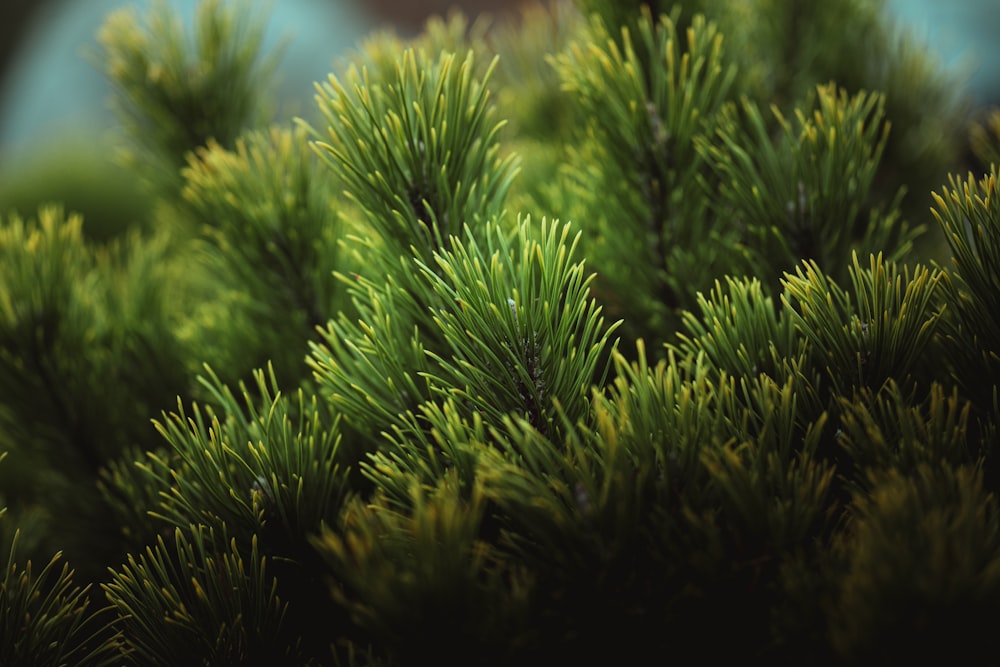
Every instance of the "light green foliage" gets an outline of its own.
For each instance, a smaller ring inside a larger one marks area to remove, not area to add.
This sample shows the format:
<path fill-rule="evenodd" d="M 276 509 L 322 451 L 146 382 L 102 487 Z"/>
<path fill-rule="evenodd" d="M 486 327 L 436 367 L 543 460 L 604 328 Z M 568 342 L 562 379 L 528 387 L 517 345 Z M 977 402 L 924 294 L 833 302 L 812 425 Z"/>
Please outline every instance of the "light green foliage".
<path fill-rule="evenodd" d="M 385 430 L 390 424 L 406 429 L 413 423 L 419 397 L 454 396 L 464 412 L 479 412 L 488 423 L 497 424 L 508 414 L 520 415 L 545 432 L 557 427 L 556 410 L 574 422 L 585 414 L 587 390 L 607 373 L 599 365 L 606 356 L 613 327 L 605 327 L 599 308 L 589 294 L 589 281 L 582 263 L 573 261 L 574 244 L 567 245 L 569 226 L 543 222 L 540 240 L 532 240 L 530 222 L 525 220 L 513 241 L 498 226 L 486 225 L 482 247 L 468 230 L 465 242 L 451 238 L 451 248 L 436 254 L 434 267 L 416 261 L 414 268 L 424 283 L 418 287 L 427 308 L 410 337 L 409 356 L 399 356 L 380 342 L 391 339 L 392 311 L 366 325 L 366 346 L 349 350 L 339 341 L 344 331 L 332 326 L 326 336 L 327 346 L 314 346 L 313 361 L 320 386 L 329 389 L 335 402 L 356 422 Z M 364 363 L 381 375 L 354 373 L 348 363 Z M 371 400 L 376 395 L 390 396 L 386 404 Z M 359 352 L 364 358 L 352 361 L 350 354 Z"/>
<path fill-rule="evenodd" d="M 270 361 L 283 381 L 297 380 L 306 373 L 303 363 L 307 341 L 346 301 L 330 267 L 342 266 L 339 249 L 343 234 L 335 203 L 335 186 L 326 169 L 320 169 L 308 145 L 306 129 L 274 126 L 265 131 L 252 131 L 236 140 L 234 150 L 226 150 L 213 140 L 190 156 L 184 171 L 183 201 L 192 218 L 201 226 L 205 245 L 198 254 L 211 272 L 213 291 L 226 293 L 227 289 L 251 298 L 232 302 L 226 320 L 211 315 L 219 309 L 218 297 L 213 295 L 199 312 L 205 332 L 196 332 L 213 343 L 203 357 L 218 360 L 227 378 L 236 380 Z M 234 327 L 232 317 L 243 323 Z"/>
<path fill-rule="evenodd" d="M 588 292 L 594 275 L 586 275 L 584 264 L 574 259 L 579 233 L 570 241 L 570 226 L 543 222 L 539 240 L 532 239 L 528 220 L 522 223 L 514 243 L 509 243 L 498 229 L 486 227 L 486 246 L 481 248 L 471 236 L 463 243 L 454 242 L 451 250 L 438 254 L 435 267 L 421 266 L 441 304 L 431 311 L 449 346 L 447 355 L 428 352 L 441 371 L 430 376 L 435 392 L 456 397 L 469 409 L 482 414 L 489 423 L 498 423 L 509 413 L 525 419 L 541 432 L 552 432 L 558 412 L 572 423 L 586 415 L 586 394 L 593 384 L 602 384 L 608 370 L 599 368 L 607 350 L 614 327 L 605 327 L 600 308 Z"/>
<path fill-rule="evenodd" d="M 429 396 L 429 389 L 420 374 L 429 368 L 423 349 L 439 349 L 443 343 L 427 308 L 437 300 L 415 262 L 433 262 L 433 252 L 444 247 L 448 235 L 460 233 L 466 223 L 476 228 L 498 217 L 513 173 L 513 161 L 499 156 L 499 123 L 495 122 L 485 83 L 475 76 L 472 52 L 461 62 L 446 52 L 435 61 L 423 52 L 409 50 L 393 72 L 376 71 L 383 79 L 370 80 L 367 70 L 350 69 L 344 84 L 335 77 L 319 88 L 317 100 L 329 124 L 330 143 L 317 142 L 317 150 L 344 184 L 359 213 L 357 236 L 351 238 L 351 252 L 359 273 L 339 276 L 347 286 L 358 320 L 341 313 L 329 322 L 322 345 L 315 345 L 309 361 L 354 425 L 374 438 L 393 420 Z"/>
<path fill-rule="evenodd" d="M 431 368 L 424 351 L 443 351 L 444 341 L 428 307 L 439 302 L 419 263 L 432 264 L 435 252 L 444 248 L 450 234 L 462 234 L 464 228 L 477 229 L 499 217 L 513 171 L 512 159 L 500 157 L 498 142 L 499 124 L 491 120 L 493 112 L 484 83 L 474 77 L 472 53 L 461 63 L 448 53 L 433 61 L 423 52 L 408 51 L 387 81 L 369 81 L 367 71 L 351 70 L 346 87 L 333 76 L 316 97 L 329 123 L 331 143 L 317 143 L 317 149 L 344 184 L 369 232 L 351 239 L 359 274 L 339 276 L 346 284 L 359 318 L 356 322 L 343 313 L 329 323 L 322 345 L 314 345 L 310 360 L 320 380 L 356 427 L 375 437 L 394 420 L 430 396 L 429 385 L 420 375 Z"/>
<path fill-rule="evenodd" d="M 695 149 L 695 137 L 711 132 L 714 116 L 728 97 L 736 72 L 724 56 L 722 34 L 702 16 L 695 16 L 686 34 L 676 27 L 676 16 L 654 16 L 643 10 L 633 32 L 605 24 L 594 20 L 583 42 L 573 44 L 555 60 L 561 79 L 586 120 L 579 149 L 571 152 L 565 173 L 575 199 L 570 212 L 592 231 L 590 245 L 600 277 L 599 291 L 615 306 L 613 314 L 630 313 L 638 333 L 665 338 L 678 309 L 692 306 L 698 288 L 709 283 L 716 267 L 735 259 L 727 254 L 729 233 L 722 221 L 712 218 L 698 180 L 702 159 Z"/>
<path fill-rule="evenodd" d="M 363 306 L 356 302 L 360 317 L 356 323 L 343 314 L 332 320 L 322 334 L 323 342 L 313 344 L 308 361 L 314 371 L 318 386 L 339 410 L 349 416 L 350 424 L 364 436 L 372 440 L 378 440 L 383 429 L 409 410 L 414 409 L 430 395 L 429 385 L 422 376 L 430 367 L 418 326 L 410 325 L 406 316 L 419 308 L 408 292 L 400 290 L 393 279 L 387 277 L 384 291 L 378 292 L 374 286 L 368 288 L 367 301 Z"/>
<path fill-rule="evenodd" d="M 779 380 L 794 371 L 786 365 L 802 356 L 802 342 L 790 318 L 777 308 L 758 278 L 725 277 L 725 288 L 719 280 L 709 294 L 698 294 L 698 311 L 686 311 L 682 317 L 684 328 L 677 334 L 677 342 L 672 344 L 682 358 L 693 358 L 703 353 L 714 368 L 736 377 L 754 377 L 762 373 Z"/>
<path fill-rule="evenodd" d="M 343 83 L 335 77 L 318 87 L 317 101 L 329 126 L 329 142 L 317 142 L 319 152 L 344 182 L 350 197 L 356 202 L 381 243 L 370 249 L 379 269 L 394 270 L 399 257 L 408 255 L 412 245 L 418 257 L 428 260 L 432 251 L 443 246 L 447 236 L 461 231 L 463 224 L 482 224 L 498 215 L 513 172 L 511 159 L 500 157 L 497 139 L 501 124 L 494 121 L 485 81 L 477 78 L 473 69 L 474 58 L 471 52 L 460 62 L 454 54 L 442 53 L 436 60 L 425 52 L 406 50 L 390 78 L 372 80 L 366 70 L 351 69 Z"/>

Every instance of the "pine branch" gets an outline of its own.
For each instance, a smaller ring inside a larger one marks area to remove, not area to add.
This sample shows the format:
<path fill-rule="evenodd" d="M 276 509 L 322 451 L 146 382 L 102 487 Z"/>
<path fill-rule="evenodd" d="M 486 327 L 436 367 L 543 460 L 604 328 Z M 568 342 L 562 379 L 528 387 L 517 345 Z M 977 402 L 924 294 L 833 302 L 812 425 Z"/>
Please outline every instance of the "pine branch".
<path fill-rule="evenodd" d="M 670 325 L 675 309 L 687 306 L 727 245 L 724 221 L 710 218 L 696 179 L 703 158 L 695 151 L 694 137 L 711 130 L 715 113 L 729 96 L 736 74 L 723 52 L 723 40 L 715 25 L 696 15 L 686 35 L 677 27 L 677 16 L 653 16 L 644 5 L 633 32 L 624 27 L 618 40 L 614 27 L 593 21 L 583 43 L 576 43 L 554 60 L 565 89 L 569 91 L 587 124 L 581 133 L 582 147 L 570 157 L 572 193 L 580 199 L 582 218 L 591 222 L 598 235 L 591 248 L 605 290 L 622 300 L 621 312 L 631 313 L 641 332 L 663 337 L 663 330 Z"/>
<path fill-rule="evenodd" d="M 775 105 L 771 109 L 781 131 L 775 140 L 761 110 L 745 97 L 739 109 L 729 106 L 713 137 L 700 137 L 696 146 L 720 179 L 720 215 L 736 216 L 744 230 L 741 240 L 750 249 L 753 273 L 766 277 L 769 290 L 781 273 L 802 260 L 813 260 L 836 278 L 853 250 L 884 254 L 892 262 L 906 256 L 921 228 L 910 229 L 896 210 L 898 199 L 888 202 L 873 201 L 872 189 L 888 135 L 888 125 L 883 123 L 883 102 L 881 96 L 863 93 L 851 97 L 831 86 L 817 88 L 817 108 L 809 115 L 796 109 L 796 124 L 788 121 Z"/>
<path fill-rule="evenodd" d="M 890 380 L 879 392 L 865 391 L 859 400 L 840 399 L 840 429 L 837 435 L 838 445 L 847 451 L 856 469 L 866 471 L 902 470 L 912 471 L 926 465 L 949 464 L 953 466 L 973 465 L 988 453 L 983 442 L 976 442 L 974 432 L 970 428 L 971 403 L 960 398 L 957 385 L 948 394 L 942 384 L 933 384 L 926 398 L 918 402 L 907 396 L 895 382 Z M 859 482 L 872 481 L 871 475 L 858 478 Z"/>
<path fill-rule="evenodd" d="M 281 395 L 273 371 L 256 371 L 254 391 L 241 384 L 242 401 L 209 370 L 202 381 L 217 407 L 192 405 L 190 417 L 178 400 L 178 409 L 154 423 L 178 459 L 151 454 L 141 466 L 154 486 L 161 488 L 160 505 L 153 514 L 181 529 L 196 523 L 219 529 L 226 525 L 230 535 L 243 540 L 262 531 L 274 541 L 264 541 L 262 546 L 290 558 L 309 532 L 334 519 L 347 491 L 346 472 L 340 466 L 338 425 L 314 397 L 306 397 L 301 389 L 294 398 Z"/>
<path fill-rule="evenodd" d="M 35 555 L 59 539 L 78 570 L 105 572 L 104 586 L 76 588 L 54 558 L 38 578 L 11 555 L 0 587 L 3 664 L 511 664 L 640 662 L 652 655 L 698 654 L 709 662 L 858 663 L 996 651 L 1000 517 L 996 500 L 1000 349 L 996 167 L 981 180 L 951 178 L 933 211 L 955 257 L 950 270 L 913 263 L 923 219 L 899 187 L 939 169 L 953 147 L 951 95 L 925 54 L 892 37 L 870 0 L 824 2 L 685 0 L 667 14 L 661 2 L 580 2 L 578 8 L 533 9 L 499 33 L 455 15 L 410 40 L 379 33 L 315 91 L 322 127 L 260 127 L 262 91 L 274 62 L 261 58 L 262 25 L 241 5 L 204 0 L 191 31 L 161 2 L 148 15 L 116 14 L 99 37 L 139 173 L 158 187 L 157 231 L 96 246 L 83 241 L 80 220 L 53 209 L 0 224 L 0 439 L 16 465 L 1 484 L 12 503 L 0 536 Z M 99 589 L 111 607 L 89 612 Z M 992 125 L 973 135 L 984 153 Z M 179 396 L 149 428 L 148 416 Z M 636 339 L 625 355 L 617 335 Z M 830 20 L 855 32 L 827 31 Z"/>
<path fill-rule="evenodd" d="M 401 415 L 415 409 L 431 395 L 429 384 L 423 376 L 432 366 L 426 354 L 421 327 L 406 316 L 420 308 L 418 296 L 399 287 L 391 274 L 383 287 L 369 285 L 365 301 L 355 298 L 358 320 L 353 322 L 343 313 L 329 323 L 322 335 L 322 343 L 311 343 L 311 352 L 307 362 L 312 369 L 320 390 L 346 418 L 346 423 L 358 432 L 360 437 L 374 443 L 381 440 L 381 435 L 391 424 L 398 423 Z M 435 335 L 432 342 L 441 344 Z"/>
<path fill-rule="evenodd" d="M 955 175 L 950 178 L 950 187 L 943 188 L 941 194 L 934 194 L 935 208 L 931 210 L 942 230 L 952 253 L 953 270 L 945 284 L 948 305 L 953 315 L 945 320 L 946 334 L 953 344 L 949 346 L 955 366 L 955 378 L 981 409 L 989 412 L 991 405 L 995 405 L 1000 376 L 1000 350 L 996 343 L 1000 338 L 1000 240 L 1000 205 L 997 195 L 998 166 L 994 165 L 978 182 L 970 172 L 965 182 Z"/>
<path fill-rule="evenodd" d="M 450 348 L 447 354 L 427 352 L 438 368 L 429 374 L 435 393 L 456 397 L 470 409 L 482 413 L 488 423 L 500 423 L 507 414 L 521 416 L 542 432 L 550 432 L 555 425 L 556 410 L 572 424 L 586 414 L 586 397 L 591 385 L 603 383 L 608 371 L 599 367 L 606 356 L 616 324 L 606 327 L 599 306 L 588 294 L 593 275 L 586 276 L 583 263 L 573 261 L 580 234 L 569 240 L 570 226 L 543 222 L 539 240 L 533 240 L 528 220 L 524 220 L 513 243 L 499 229 L 487 228 L 484 248 L 469 234 L 463 243 L 454 238 L 450 249 L 436 255 L 436 267 L 420 265 L 442 305 L 434 309 L 434 318 Z"/>
<path fill-rule="evenodd" d="M 246 556 L 237 546 L 235 539 L 226 546 L 224 533 L 193 526 L 185 530 L 177 527 L 171 545 L 160 538 L 139 557 L 129 556 L 128 561 L 113 573 L 111 581 L 103 586 L 110 602 L 120 615 L 116 626 L 122 633 L 132 665 L 216 664 L 246 664 L 257 661 L 273 664 L 285 664 L 300 658 L 294 630 L 285 625 L 286 604 L 277 597 L 277 582 L 269 573 L 270 560 L 260 554 L 255 537 Z"/>
<path fill-rule="evenodd" d="M 374 272 L 396 272 L 399 258 L 410 254 L 413 247 L 417 256 L 429 262 L 433 250 L 441 248 L 448 235 L 459 232 L 463 224 L 479 225 L 498 216 L 514 171 L 512 158 L 501 158 L 497 142 L 501 124 L 493 121 L 487 84 L 492 65 L 481 81 L 475 76 L 472 52 L 460 63 L 454 54 L 444 53 L 435 62 L 423 51 L 405 50 L 392 76 L 386 80 L 372 79 L 367 70 L 350 69 L 343 82 L 332 75 L 327 83 L 317 86 L 317 101 L 328 125 L 329 142 L 316 142 L 317 151 L 343 180 L 349 196 L 354 200 L 382 243 L 377 254 L 367 259 Z"/>
<path fill-rule="evenodd" d="M 863 269 L 856 254 L 850 272 L 853 288 L 850 292 L 840 287 L 813 262 L 807 262 L 785 277 L 786 294 L 782 295 L 782 302 L 795 326 L 810 343 L 817 370 L 822 369 L 824 383 L 828 383 L 834 395 L 849 397 L 866 388 L 876 391 L 888 380 L 894 379 L 906 393 L 928 385 L 924 356 L 930 350 L 942 314 L 942 300 L 939 287 L 943 277 L 942 272 L 917 265 L 913 270 L 884 261 L 881 255 L 869 257 L 869 268 Z"/>
<path fill-rule="evenodd" d="M 91 611 L 87 587 L 81 588 L 73 584 L 73 572 L 66 563 L 57 570 L 61 554 L 57 554 L 38 572 L 33 572 L 31 560 L 22 566 L 17 561 L 18 532 L 15 537 L 3 566 L 3 577 L 0 581 L 0 635 L 5 639 L 0 644 L 0 663 L 7 665 L 26 664 L 55 667 L 68 664 L 90 667 L 119 664 L 125 651 L 121 636 L 110 629 L 110 618 L 106 609 Z"/>
<path fill-rule="evenodd" d="M 727 277 L 724 285 L 718 280 L 709 294 L 698 294 L 698 311 L 687 311 L 682 316 L 683 330 L 678 332 L 677 341 L 668 345 L 682 358 L 693 358 L 703 353 L 711 365 L 736 378 L 754 378 L 763 373 L 779 381 L 794 373 L 793 368 L 802 368 L 804 341 L 798 336 L 792 321 L 774 302 L 759 279 Z"/>
<path fill-rule="evenodd" d="M 984 166 L 991 168 L 1000 168 L 1000 109 L 994 109 L 980 122 L 972 123 L 969 140 L 971 150 Z"/>
<path fill-rule="evenodd" d="M 455 664 L 473 661 L 501 665 L 516 654 L 520 634 L 526 631 L 521 622 L 527 603 L 522 573 L 511 572 L 489 545 L 477 538 L 486 505 L 480 489 L 473 489 L 471 495 L 461 490 L 453 475 L 445 474 L 430 487 L 414 483 L 409 490 L 408 511 L 400 511 L 378 493 L 370 500 L 350 503 L 337 530 L 325 528 L 315 541 L 336 579 L 335 595 L 352 610 L 353 621 L 377 641 L 384 654 L 395 662 L 417 663 L 432 660 Z"/>
<path fill-rule="evenodd" d="M 37 220 L 24 221 L 15 215 L 0 228 L 0 361 L 0 396 L 16 420 L 9 430 L 35 442 L 66 443 L 77 461 L 95 470 L 102 460 L 93 428 L 86 425 L 91 412 L 81 403 L 90 397 L 74 394 L 74 390 L 84 387 L 89 373 L 86 338 L 96 335 L 95 301 L 89 294 L 95 280 L 93 255 L 85 248 L 82 236 L 82 219 L 78 216 L 66 217 L 60 209 L 48 208 L 40 211 Z"/>

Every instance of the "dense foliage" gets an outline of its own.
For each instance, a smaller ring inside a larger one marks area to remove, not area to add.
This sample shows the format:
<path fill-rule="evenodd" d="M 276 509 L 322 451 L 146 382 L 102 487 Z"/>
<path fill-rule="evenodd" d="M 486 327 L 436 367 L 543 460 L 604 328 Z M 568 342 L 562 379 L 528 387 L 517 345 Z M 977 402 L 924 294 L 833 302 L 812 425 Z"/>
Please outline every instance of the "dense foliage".
<path fill-rule="evenodd" d="M 1000 470 L 995 451 L 1000 403 L 1000 112 L 970 125 L 959 92 L 916 43 L 893 29 L 872 1 L 555 2 L 492 25 L 435 19 L 413 40 L 376 33 L 316 88 L 317 113 L 300 119 L 270 119 L 266 84 L 275 59 L 260 52 L 261 28 L 244 5 L 204 0 L 189 31 L 160 3 L 146 16 L 115 13 L 99 33 L 131 164 L 150 193 L 150 221 L 106 238 L 89 237 L 80 216 L 54 206 L 5 214 L 0 225 L 0 483 L 7 511 L 0 517 L 0 665 L 622 664 L 655 655 L 839 665 L 973 658 L 1000 649 Z"/>

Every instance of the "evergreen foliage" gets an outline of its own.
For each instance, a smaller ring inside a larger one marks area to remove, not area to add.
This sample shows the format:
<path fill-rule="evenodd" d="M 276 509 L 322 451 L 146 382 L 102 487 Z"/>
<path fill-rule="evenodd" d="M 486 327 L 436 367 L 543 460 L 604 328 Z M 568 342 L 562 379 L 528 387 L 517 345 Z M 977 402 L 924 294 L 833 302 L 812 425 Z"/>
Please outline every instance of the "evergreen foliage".
<path fill-rule="evenodd" d="M 723 39 L 714 25 L 697 15 L 685 37 L 670 16 L 653 17 L 645 5 L 633 33 L 623 26 L 619 43 L 613 35 L 620 24 L 607 25 L 595 19 L 584 44 L 574 44 L 556 61 L 561 80 L 588 121 L 584 137 L 596 137 L 569 152 L 570 165 L 587 165 L 570 173 L 577 202 L 571 209 L 576 218 L 594 227 L 598 271 L 617 310 L 633 314 L 640 333 L 662 340 L 678 311 L 693 306 L 696 292 L 739 255 L 730 227 L 710 214 L 708 193 L 698 193 L 702 159 L 695 147 L 695 138 L 710 131 L 716 115 L 732 89 L 735 69 L 724 60 Z M 690 248 L 704 248 L 706 252 L 691 254 Z"/>
<path fill-rule="evenodd" d="M 934 194 L 937 205 L 933 212 L 944 230 L 952 254 L 953 278 L 949 285 L 949 302 L 953 310 L 950 329 L 953 335 L 973 342 L 968 346 L 952 345 L 957 380 L 966 386 L 970 396 L 978 400 L 983 408 L 996 407 L 996 384 L 999 368 L 1000 321 L 996 309 L 1000 284 L 996 267 L 997 252 L 1000 248 L 1000 234 L 995 223 L 1000 211 L 1000 204 L 997 200 L 997 165 L 993 163 L 990 172 L 977 181 L 971 173 L 965 181 L 953 176 L 940 195 Z"/>
<path fill-rule="evenodd" d="M 214 138 L 188 156 L 187 166 L 180 171 L 184 179 L 182 199 L 187 214 L 200 230 L 192 255 L 198 257 L 211 280 L 211 289 L 225 294 L 227 319 L 218 318 L 218 304 L 211 300 L 195 320 L 202 331 L 191 332 L 199 340 L 208 341 L 209 347 L 199 352 L 202 359 L 211 359 L 229 381 L 236 381 L 269 364 L 280 379 L 292 383 L 307 374 L 303 360 L 308 341 L 317 329 L 346 304 L 346 298 L 327 267 L 340 265 L 342 226 L 334 202 L 336 185 L 326 170 L 320 170 L 308 145 L 306 129 L 272 126 L 238 137 L 232 150 L 224 149 Z"/>
<path fill-rule="evenodd" d="M 736 240 L 748 248 L 751 274 L 763 277 L 776 273 L 770 283 L 801 259 L 812 259 L 844 280 L 842 260 L 856 250 L 867 253 L 891 253 L 890 260 L 907 256 L 914 233 L 907 230 L 906 224 L 893 219 L 900 215 L 893 202 L 871 203 L 871 190 L 890 128 L 882 124 L 883 108 L 880 96 L 861 93 L 849 99 L 846 93 L 827 86 L 818 88 L 816 110 L 809 116 L 798 110 L 794 127 L 776 107 L 771 107 L 780 131 L 776 139 L 754 103 L 743 99 L 740 118 L 733 107 L 728 107 L 714 137 L 701 139 L 697 142 L 719 179 L 717 206 L 721 207 L 720 217 L 734 217 L 742 230 Z"/>
<path fill-rule="evenodd" d="M 39 211 L 37 219 L 24 220 L 13 214 L 0 228 L 0 386 L 0 442 L 13 455 L 3 475 L 3 491 L 15 514 L 25 511 L 49 528 L 25 539 L 25 546 L 38 544 L 29 555 L 46 562 L 55 550 L 64 550 L 89 577 L 105 569 L 100 557 L 89 561 L 85 554 L 110 556 L 119 550 L 107 537 L 118 529 L 104 514 L 92 483 L 104 465 L 130 447 L 154 448 L 158 444 L 149 423 L 150 413 L 168 404 L 188 386 L 184 368 L 189 352 L 174 330 L 177 305 L 171 302 L 172 269 L 166 259 L 171 244 L 162 234 L 144 238 L 135 233 L 97 248 L 83 240 L 81 218 L 50 206 Z"/>
<path fill-rule="evenodd" d="M 244 558 L 233 539 L 228 552 L 224 551 L 211 529 L 199 525 L 190 531 L 190 539 L 179 528 L 175 534 L 174 550 L 169 550 L 162 538 L 137 558 L 130 555 L 127 563 L 105 586 L 109 600 L 119 613 L 119 624 L 127 641 L 129 658 L 138 664 L 159 665 L 194 664 L 281 664 L 294 662 L 296 646 L 282 646 L 281 631 L 285 616 L 285 607 L 277 598 L 275 580 L 267 576 L 265 559 L 258 554 L 256 538 Z"/>
<path fill-rule="evenodd" d="M 999 163 L 1000 154 L 1000 111 L 992 110 L 982 122 L 974 122 L 970 129 L 970 148 L 983 164 Z"/>
<path fill-rule="evenodd" d="M 119 634 L 110 632 L 109 614 L 91 611 L 86 587 L 81 588 L 73 584 L 73 573 L 65 563 L 59 568 L 60 557 L 58 553 L 36 574 L 30 560 L 19 566 L 16 534 L 4 565 L 4 575 L 0 587 L 0 633 L 5 639 L 0 649 L 3 664 L 68 665 L 94 666 L 119 664 L 123 647 Z"/>
<path fill-rule="evenodd" d="M 204 0 L 190 31 L 160 3 L 146 16 L 112 14 L 99 36 L 134 166 L 158 201 L 145 226 L 107 241 L 84 236 L 80 217 L 55 207 L 0 219 L 0 486 L 0 546 L 7 553 L 0 595 L 0 664 L 274 664 L 335 665 L 620 663 L 694 655 L 707 662 L 749 658 L 776 664 L 852 665 L 905 660 L 969 661 L 997 650 L 993 625 L 1000 614 L 1000 471 L 995 452 L 1000 406 L 1000 228 L 997 113 L 965 127 L 951 83 L 865 0 L 650 3 L 597 1 L 533 6 L 509 24 L 435 19 L 419 37 L 375 34 L 316 87 L 316 119 L 274 123 L 266 117 L 266 79 L 275 61 L 260 51 L 261 28 L 245 6 Z M 962 176 L 956 127 L 963 127 L 980 166 Z"/>

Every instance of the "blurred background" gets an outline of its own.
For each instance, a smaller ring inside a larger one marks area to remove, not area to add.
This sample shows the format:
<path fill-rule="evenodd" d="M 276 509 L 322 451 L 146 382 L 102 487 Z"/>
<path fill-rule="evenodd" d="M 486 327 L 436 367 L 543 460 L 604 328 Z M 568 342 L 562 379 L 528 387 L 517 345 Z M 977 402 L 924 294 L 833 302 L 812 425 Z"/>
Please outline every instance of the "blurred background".
<path fill-rule="evenodd" d="M 109 90 L 102 74 L 85 53 L 97 50 L 95 35 L 107 13 L 129 4 L 142 7 L 149 3 L 132 0 L 1 0 L 0 7 L 0 160 L 3 164 L 20 151 L 86 127 L 88 134 L 110 127 L 112 120 L 106 102 Z M 455 6 L 470 15 L 484 11 L 495 12 L 516 6 L 517 0 L 263 0 L 253 2 L 269 20 L 266 45 L 274 46 L 283 39 L 289 42 L 278 78 L 278 96 L 288 105 L 311 103 L 313 81 L 324 80 L 336 57 L 343 54 L 374 28 L 389 27 L 403 34 L 417 32 L 430 15 L 445 13 Z M 198 0 L 168 0 L 185 16 L 191 17 Z"/>
<path fill-rule="evenodd" d="M 86 53 L 97 53 L 96 32 L 109 11 L 130 4 L 146 6 L 136 0 L 0 0 L 0 215 L 18 207 L 23 215 L 31 215 L 40 197 L 63 200 L 71 210 L 89 211 L 98 204 L 94 188 L 99 179 L 129 178 L 128 174 L 116 172 L 103 139 L 115 124 L 107 103 L 110 92 L 103 74 Z M 455 6 L 469 15 L 513 11 L 519 0 L 252 0 L 269 17 L 267 46 L 288 40 L 276 81 L 284 118 L 311 110 L 314 81 L 324 80 L 334 62 L 373 29 L 389 27 L 402 34 L 417 32 L 431 14 L 443 14 Z M 977 105 L 1000 105 L 1000 40 L 996 39 L 1000 18 L 1000 0 L 887 0 L 886 9 L 902 24 L 923 40 L 965 81 Z M 192 16 L 197 0 L 169 0 L 183 15 Z M 46 192 L 37 192 L 38 183 L 45 183 Z M 129 202 L 119 199 L 116 206 L 127 207 Z"/>
<path fill-rule="evenodd" d="M 113 230 L 129 220 L 143 219 L 148 205 L 133 175 L 117 164 L 110 153 L 108 135 L 117 124 L 108 104 L 111 90 L 96 58 L 99 51 L 96 35 L 107 14 L 122 7 L 135 6 L 143 13 L 150 0 L 0 0 L 0 217 L 16 210 L 24 217 L 32 217 L 41 202 L 56 201 Z M 417 33 L 430 16 L 458 8 L 469 16 L 485 12 L 495 14 L 514 9 L 517 0 L 251 0 L 247 2 L 268 19 L 264 53 L 281 44 L 284 49 L 275 83 L 282 119 L 312 112 L 315 81 L 324 81 L 338 58 L 345 55 L 373 30 L 386 28 L 403 35 Z M 165 0 L 190 22 L 199 0 Z M 116 183 L 115 196 L 108 197 L 107 184 Z"/>

